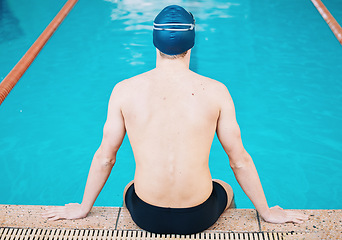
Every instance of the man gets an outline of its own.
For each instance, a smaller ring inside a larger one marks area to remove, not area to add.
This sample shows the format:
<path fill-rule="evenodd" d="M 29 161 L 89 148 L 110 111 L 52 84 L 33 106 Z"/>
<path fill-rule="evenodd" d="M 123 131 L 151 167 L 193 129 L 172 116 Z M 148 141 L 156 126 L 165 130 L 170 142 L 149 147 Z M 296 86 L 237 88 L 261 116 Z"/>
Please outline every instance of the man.
<path fill-rule="evenodd" d="M 127 185 L 124 192 L 124 201 L 134 221 L 143 229 L 157 233 L 191 234 L 203 231 L 214 224 L 224 210 L 234 205 L 232 188 L 225 182 L 218 180 L 212 180 L 208 165 L 209 154 L 215 131 L 227 155 L 237 180 L 264 220 L 273 223 L 282 223 L 289 222 L 300 223 L 307 219 L 306 215 L 293 211 L 284 210 L 279 207 L 269 208 L 253 161 L 243 146 L 238 125 L 236 121 L 234 105 L 227 88 L 219 82 L 199 75 L 189 70 L 190 55 L 195 39 L 195 22 L 192 15 L 180 6 L 167 6 L 154 20 L 153 41 L 157 49 L 157 60 L 155 69 L 119 83 L 114 88 L 109 103 L 107 120 L 104 127 L 102 143 L 95 155 L 90 169 L 82 204 L 69 204 L 62 207 L 54 207 L 47 210 L 44 216 L 52 220 L 83 218 L 87 216 L 106 181 L 116 160 L 116 154 L 127 132 L 135 156 L 136 166 L 134 181 Z"/>

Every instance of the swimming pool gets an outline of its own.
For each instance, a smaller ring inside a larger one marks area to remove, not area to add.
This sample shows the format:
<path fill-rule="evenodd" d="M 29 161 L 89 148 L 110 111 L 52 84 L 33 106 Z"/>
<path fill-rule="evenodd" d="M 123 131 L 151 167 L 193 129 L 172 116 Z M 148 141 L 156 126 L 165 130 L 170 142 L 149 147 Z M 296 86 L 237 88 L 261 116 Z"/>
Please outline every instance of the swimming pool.
<path fill-rule="evenodd" d="M 55 205 L 81 201 L 86 180 L 92 157 L 100 143 L 107 109 L 107 103 L 112 89 L 117 82 L 153 68 L 155 63 L 155 52 L 152 42 L 151 26 L 154 17 L 166 4 L 175 3 L 182 5 L 194 14 L 197 22 L 196 45 L 192 52 L 191 69 L 201 74 L 217 79 L 227 85 L 235 102 L 238 121 L 241 127 L 244 144 L 256 164 L 269 204 L 287 208 L 322 209 L 342 207 L 341 172 L 342 132 L 340 127 L 342 118 L 341 95 L 342 48 L 310 1 L 279 1 L 275 2 L 238 0 L 231 2 L 217 0 L 209 1 L 148 1 L 134 0 L 113 1 L 79 1 L 11 93 L 0 107 L 0 182 L 0 204 L 38 204 Z M 0 53 L 0 75 L 2 80 L 66 1 L 36 1 L 27 5 L 14 1 L 2 1 L 3 21 L 7 21 L 6 28 L 1 23 L 2 31 L 11 35 L 1 34 Z M 97 206 L 120 206 L 122 202 L 122 191 L 126 183 L 133 178 L 134 162 L 129 142 L 126 138 L 118 154 L 118 160 L 106 185 L 96 202 Z M 253 207 L 236 182 L 223 149 L 215 137 L 210 158 L 210 165 L 213 177 L 222 179 L 230 183 L 235 191 L 238 208 Z M 338 3 L 331 0 L 327 6 L 336 19 L 341 16 L 342 8 Z"/>

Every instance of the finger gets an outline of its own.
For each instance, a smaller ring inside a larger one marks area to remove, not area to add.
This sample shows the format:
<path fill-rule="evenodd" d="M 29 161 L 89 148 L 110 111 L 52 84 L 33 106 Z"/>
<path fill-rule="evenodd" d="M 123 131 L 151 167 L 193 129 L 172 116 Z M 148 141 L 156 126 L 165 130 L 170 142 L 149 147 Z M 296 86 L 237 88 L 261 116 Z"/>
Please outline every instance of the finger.
<path fill-rule="evenodd" d="M 52 206 L 54 207 L 49 207 L 45 208 L 45 211 L 48 212 L 56 211 L 62 207 L 59 206 Z"/>
<path fill-rule="evenodd" d="M 47 218 L 51 218 L 55 216 L 57 214 L 51 213 L 43 215 L 43 217 L 49 219 Z"/>
<path fill-rule="evenodd" d="M 45 212 L 45 215 L 58 214 L 62 212 L 62 210 L 57 208 L 55 209 L 51 209 Z"/>
<path fill-rule="evenodd" d="M 44 210 L 49 210 L 59 208 L 62 206 L 48 206 L 44 208 L 46 209 Z"/>
<path fill-rule="evenodd" d="M 47 218 L 48 217 L 49 217 L 53 215 L 55 215 L 56 211 L 53 209 L 48 209 L 50 210 L 46 210 L 43 214 L 42 212 L 42 216 Z"/>
<path fill-rule="evenodd" d="M 60 211 L 56 212 L 54 212 L 48 215 L 48 220 L 55 221 L 61 219 L 66 219 L 66 214 L 64 212 Z"/>
<path fill-rule="evenodd" d="M 56 220 L 66 219 L 63 217 L 59 216 L 56 216 L 49 218 L 48 221 L 58 221 Z"/>
<path fill-rule="evenodd" d="M 301 220 L 306 221 L 308 220 L 308 217 L 306 216 L 297 216 L 297 218 Z"/>
<path fill-rule="evenodd" d="M 303 213 L 300 212 L 290 211 L 289 210 L 288 215 L 291 216 L 293 218 L 297 218 L 301 220 L 308 220 L 308 216 Z"/>
<path fill-rule="evenodd" d="M 299 224 L 304 223 L 304 222 L 306 219 L 301 216 L 297 214 L 288 216 L 290 218 L 285 222 L 291 222 Z"/>
<path fill-rule="evenodd" d="M 308 219 L 306 219 L 301 216 L 297 216 L 296 219 L 298 222 L 299 223 L 303 223 Z"/>
<path fill-rule="evenodd" d="M 52 208 L 46 211 L 43 215 L 45 218 L 52 218 L 56 216 L 63 217 L 65 216 L 65 212 L 64 208 L 58 207 L 54 207 L 56 208 Z"/>
<path fill-rule="evenodd" d="M 304 214 L 300 213 L 296 213 L 295 215 L 296 217 L 304 220 L 304 219 L 307 220 L 308 218 L 308 216 Z"/>
<path fill-rule="evenodd" d="M 297 219 L 293 219 L 291 222 L 299 224 L 303 223 L 304 221 Z"/>

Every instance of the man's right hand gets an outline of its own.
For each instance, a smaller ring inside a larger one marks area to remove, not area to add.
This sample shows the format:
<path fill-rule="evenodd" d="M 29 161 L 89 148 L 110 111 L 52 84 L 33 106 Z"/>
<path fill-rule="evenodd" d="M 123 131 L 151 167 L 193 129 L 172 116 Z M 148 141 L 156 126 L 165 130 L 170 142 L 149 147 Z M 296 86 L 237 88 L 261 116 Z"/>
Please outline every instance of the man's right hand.
<path fill-rule="evenodd" d="M 271 207 L 267 213 L 262 214 L 262 217 L 266 222 L 278 224 L 291 222 L 294 223 L 302 223 L 307 220 L 308 220 L 308 216 L 300 212 L 292 210 L 285 210 L 278 206 L 274 206 L 276 207 Z"/>

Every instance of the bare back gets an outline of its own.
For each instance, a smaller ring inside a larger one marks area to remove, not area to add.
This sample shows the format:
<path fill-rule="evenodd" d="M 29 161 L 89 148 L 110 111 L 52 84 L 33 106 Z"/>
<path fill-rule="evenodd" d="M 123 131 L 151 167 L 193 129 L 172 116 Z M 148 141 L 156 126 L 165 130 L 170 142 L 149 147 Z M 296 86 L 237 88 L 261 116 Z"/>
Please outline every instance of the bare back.
<path fill-rule="evenodd" d="M 118 86 L 121 98 L 121 110 L 124 120 L 127 133 L 134 152 L 136 167 L 134 182 L 137 195 L 144 201 L 157 206 L 166 207 L 189 207 L 197 205 L 203 202 L 210 196 L 212 189 L 212 181 L 208 165 L 209 154 L 220 112 L 220 106 L 216 93 L 218 88 L 222 88 L 222 84 L 194 73 L 189 70 L 169 74 L 154 68 L 154 70 L 124 81 Z"/>

